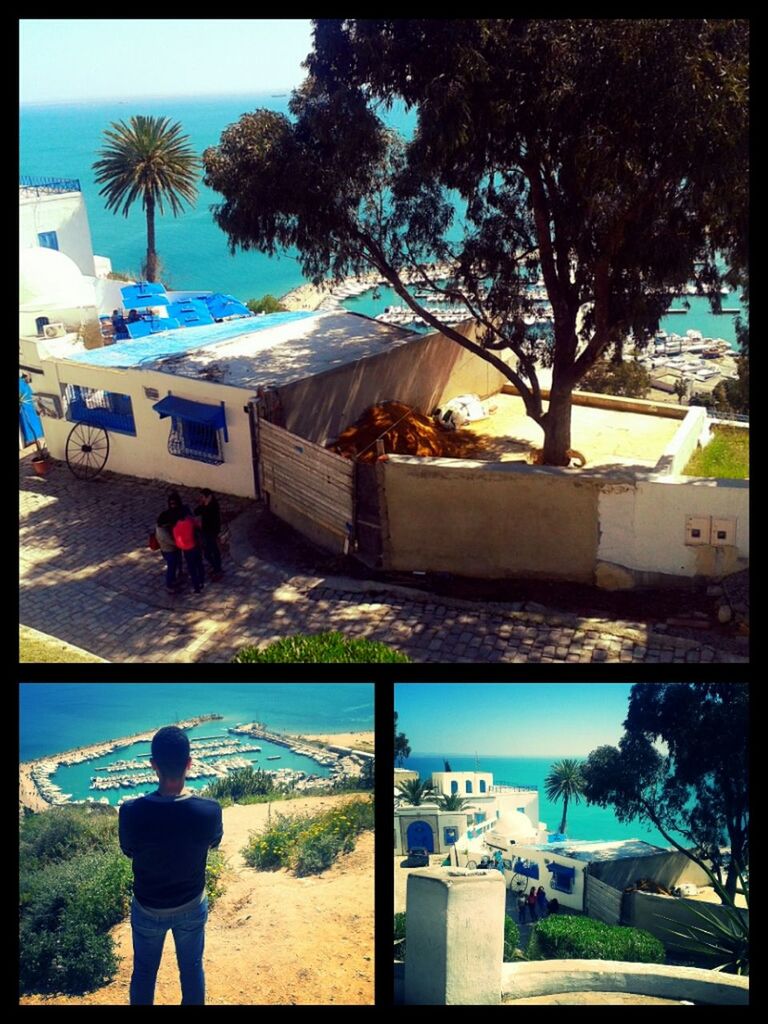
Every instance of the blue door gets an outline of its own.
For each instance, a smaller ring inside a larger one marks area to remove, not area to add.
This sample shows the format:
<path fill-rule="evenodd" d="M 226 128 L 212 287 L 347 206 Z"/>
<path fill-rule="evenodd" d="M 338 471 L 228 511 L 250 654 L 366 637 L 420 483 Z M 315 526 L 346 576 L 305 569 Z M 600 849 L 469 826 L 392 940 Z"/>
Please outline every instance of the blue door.
<path fill-rule="evenodd" d="M 432 829 L 425 821 L 414 821 L 408 826 L 407 833 L 407 845 L 409 850 L 411 849 L 423 847 L 429 852 L 434 852 L 434 845 Z"/>

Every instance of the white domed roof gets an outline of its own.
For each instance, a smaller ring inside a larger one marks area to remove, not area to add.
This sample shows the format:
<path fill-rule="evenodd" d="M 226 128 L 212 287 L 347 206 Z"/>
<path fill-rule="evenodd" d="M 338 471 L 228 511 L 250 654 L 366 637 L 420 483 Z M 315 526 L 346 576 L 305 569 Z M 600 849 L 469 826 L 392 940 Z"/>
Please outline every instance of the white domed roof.
<path fill-rule="evenodd" d="M 76 263 L 68 256 L 57 250 L 41 247 L 31 247 L 20 250 L 19 265 L 20 272 L 19 287 L 19 306 L 36 307 L 45 306 L 67 308 L 96 304 L 93 283 L 82 275 Z"/>
<path fill-rule="evenodd" d="M 508 811 L 501 816 L 495 824 L 493 831 L 508 840 L 513 838 L 517 841 L 524 839 L 535 839 L 536 831 L 529 818 L 523 813 L 519 811 Z"/>

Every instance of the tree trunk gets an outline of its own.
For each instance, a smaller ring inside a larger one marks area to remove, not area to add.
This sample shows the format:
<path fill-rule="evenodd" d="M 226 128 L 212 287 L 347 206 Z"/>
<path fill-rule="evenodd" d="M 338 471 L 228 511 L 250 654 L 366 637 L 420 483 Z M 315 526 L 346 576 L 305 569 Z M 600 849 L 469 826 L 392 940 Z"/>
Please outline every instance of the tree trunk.
<path fill-rule="evenodd" d="M 549 400 L 548 410 L 543 419 L 543 425 L 545 434 L 542 460 L 545 465 L 567 466 L 570 460 L 567 453 L 571 448 L 571 425 L 572 385 L 555 387 L 554 381 Z"/>
<path fill-rule="evenodd" d="M 154 200 L 151 196 L 147 198 L 146 210 L 147 230 L 147 250 L 145 272 L 147 282 L 156 282 L 157 276 L 157 255 L 155 246 Z"/>
<path fill-rule="evenodd" d="M 567 792 L 564 797 L 564 807 L 559 831 L 561 835 L 566 833 L 568 798 Z"/>

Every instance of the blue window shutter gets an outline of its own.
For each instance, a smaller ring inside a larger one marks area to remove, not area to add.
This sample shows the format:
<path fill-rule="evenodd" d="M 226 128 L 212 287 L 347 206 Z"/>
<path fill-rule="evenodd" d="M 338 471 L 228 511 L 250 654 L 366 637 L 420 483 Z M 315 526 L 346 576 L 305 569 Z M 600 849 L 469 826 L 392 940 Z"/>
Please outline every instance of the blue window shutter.
<path fill-rule="evenodd" d="M 59 247 L 58 243 L 57 234 L 54 230 L 53 231 L 45 232 L 38 233 L 38 242 L 41 247 L 49 248 L 58 251 Z"/>

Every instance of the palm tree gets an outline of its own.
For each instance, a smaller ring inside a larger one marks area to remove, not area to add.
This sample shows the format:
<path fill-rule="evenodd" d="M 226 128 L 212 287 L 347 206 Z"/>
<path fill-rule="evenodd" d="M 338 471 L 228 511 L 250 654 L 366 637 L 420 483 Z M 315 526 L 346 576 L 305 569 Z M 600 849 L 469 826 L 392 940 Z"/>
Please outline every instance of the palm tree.
<path fill-rule="evenodd" d="M 431 781 L 421 781 L 417 779 L 410 779 L 398 784 L 399 791 L 410 805 L 415 806 L 421 805 L 425 798 L 432 794 L 433 788 Z"/>
<path fill-rule="evenodd" d="M 442 810 L 453 811 L 460 811 L 464 809 L 466 803 L 466 799 L 457 793 L 451 793 L 453 794 L 440 796 L 440 806 Z"/>
<path fill-rule="evenodd" d="M 559 833 L 565 833 L 568 804 L 569 799 L 573 798 L 578 804 L 583 793 L 585 783 L 581 769 L 581 762 L 575 759 L 564 759 L 553 764 L 545 780 L 545 788 L 548 799 L 555 803 L 562 798 L 564 802 L 563 813 Z"/>
<path fill-rule="evenodd" d="M 158 260 L 155 244 L 155 209 L 164 214 L 164 200 L 176 217 L 182 209 L 182 200 L 192 204 L 197 196 L 196 181 L 202 164 L 189 145 L 189 137 L 181 134 L 181 125 L 165 117 L 133 116 L 129 122 L 114 122 L 104 132 L 106 143 L 93 167 L 96 172 L 96 183 L 104 186 L 99 193 L 106 197 L 106 207 L 116 212 L 122 206 L 122 212 L 126 217 L 135 200 L 141 198 L 147 221 L 147 249 L 145 269 L 146 280 L 156 282 Z"/>

